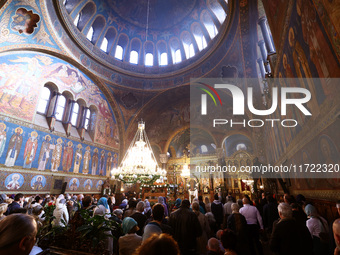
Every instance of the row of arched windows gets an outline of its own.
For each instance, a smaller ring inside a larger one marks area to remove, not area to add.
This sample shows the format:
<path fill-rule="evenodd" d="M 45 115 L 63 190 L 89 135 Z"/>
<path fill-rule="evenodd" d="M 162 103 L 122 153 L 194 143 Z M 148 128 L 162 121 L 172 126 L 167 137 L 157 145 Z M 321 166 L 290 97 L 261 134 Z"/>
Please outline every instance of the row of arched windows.
<path fill-rule="evenodd" d="M 191 25 L 190 31 L 183 31 L 180 38 L 176 37 L 171 38 L 168 42 L 160 40 L 155 43 L 150 41 L 143 43 L 137 38 L 130 39 L 126 34 L 118 34 L 115 27 L 109 27 L 105 33 L 106 23 L 105 19 L 102 15 L 97 15 L 90 26 L 86 23 L 96 14 L 96 5 L 91 1 L 84 5 L 73 20 L 74 25 L 83 33 L 86 35 L 87 39 L 97 46 L 103 51 L 119 60 L 128 62 L 135 65 L 156 66 L 165 66 L 171 64 L 177 64 L 186 59 L 190 59 L 196 54 L 206 48 L 208 44 L 217 34 L 219 29 L 226 18 L 228 1 L 208 0 L 207 3 L 210 8 L 201 12 L 200 18 L 200 22 L 196 22 Z M 64 5 L 69 15 L 81 0 L 64 0 Z M 104 36 L 100 35 L 104 32 Z"/>
<path fill-rule="evenodd" d="M 96 107 L 94 106 L 87 107 L 85 101 L 81 99 L 76 100 L 78 101 L 73 100 L 72 94 L 68 91 L 64 91 L 63 93 L 59 93 L 57 88 L 51 84 L 46 84 L 42 89 L 40 98 L 38 103 L 37 112 L 38 113 L 47 117 L 55 117 L 56 120 L 65 123 L 71 123 L 73 127 L 78 128 L 84 128 L 85 130 L 89 130 L 91 122 L 91 115 L 96 112 Z"/>

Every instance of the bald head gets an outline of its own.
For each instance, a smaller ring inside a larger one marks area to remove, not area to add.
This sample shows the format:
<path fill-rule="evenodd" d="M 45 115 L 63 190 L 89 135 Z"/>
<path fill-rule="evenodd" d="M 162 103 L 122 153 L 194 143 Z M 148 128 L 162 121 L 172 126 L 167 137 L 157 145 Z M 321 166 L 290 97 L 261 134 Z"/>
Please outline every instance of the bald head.
<path fill-rule="evenodd" d="M 339 218 L 335 220 L 333 224 L 333 228 L 334 238 L 338 249 L 340 249 L 340 218 Z"/>
<path fill-rule="evenodd" d="M 220 251 L 219 241 L 215 238 L 210 238 L 208 241 L 208 250 L 218 252 Z"/>

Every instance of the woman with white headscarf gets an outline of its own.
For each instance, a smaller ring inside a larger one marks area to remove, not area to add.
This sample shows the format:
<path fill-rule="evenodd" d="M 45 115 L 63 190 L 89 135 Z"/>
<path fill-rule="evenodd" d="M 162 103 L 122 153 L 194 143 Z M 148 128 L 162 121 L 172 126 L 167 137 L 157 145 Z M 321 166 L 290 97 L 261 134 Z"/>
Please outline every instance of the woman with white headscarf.
<path fill-rule="evenodd" d="M 322 217 L 318 214 L 317 210 L 313 205 L 309 204 L 305 206 L 305 211 L 307 215 L 308 219 L 306 222 L 306 225 L 313 238 L 313 246 L 314 254 L 327 254 L 329 247 L 330 240 L 329 235 L 329 229 L 327 221 Z"/>

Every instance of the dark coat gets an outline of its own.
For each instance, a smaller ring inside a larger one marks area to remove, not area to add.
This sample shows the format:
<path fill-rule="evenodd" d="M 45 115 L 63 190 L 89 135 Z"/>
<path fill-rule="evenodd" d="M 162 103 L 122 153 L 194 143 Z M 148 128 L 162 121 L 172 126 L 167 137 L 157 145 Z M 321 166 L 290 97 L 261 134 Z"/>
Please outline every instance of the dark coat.
<path fill-rule="evenodd" d="M 215 218 L 218 229 L 219 229 L 221 225 L 223 222 L 223 208 L 222 203 L 216 203 L 215 200 L 212 204 L 211 202 L 211 211 L 213 214 Z"/>
<path fill-rule="evenodd" d="M 279 217 L 277 206 L 277 204 L 275 203 L 269 203 L 263 206 L 263 218 L 264 228 L 268 230 L 271 234 L 273 224 Z"/>
<path fill-rule="evenodd" d="M 294 218 L 281 219 L 277 224 L 274 224 L 272 233 L 271 238 L 269 243 L 271 251 L 276 252 L 281 255 L 308 255 L 313 254 L 313 243 L 312 238 L 307 227 L 297 223 Z"/>
<path fill-rule="evenodd" d="M 139 212 L 135 212 L 137 213 L 132 214 L 130 217 L 134 219 L 138 224 L 139 230 L 137 231 L 137 235 L 138 235 L 142 236 L 144 231 L 143 231 L 145 224 L 147 220 L 147 217 L 143 214 Z"/>
<path fill-rule="evenodd" d="M 19 204 L 20 203 L 18 203 L 15 201 L 12 202 L 12 203 L 8 205 L 8 215 L 14 213 L 16 210 L 21 208 Z"/>
<path fill-rule="evenodd" d="M 177 241 L 182 254 L 190 254 L 196 250 L 196 238 L 202 235 L 202 231 L 197 215 L 188 208 L 184 207 L 180 207 L 179 209 L 174 212 L 170 214 L 169 224 L 172 228 L 174 232 L 174 239 Z"/>

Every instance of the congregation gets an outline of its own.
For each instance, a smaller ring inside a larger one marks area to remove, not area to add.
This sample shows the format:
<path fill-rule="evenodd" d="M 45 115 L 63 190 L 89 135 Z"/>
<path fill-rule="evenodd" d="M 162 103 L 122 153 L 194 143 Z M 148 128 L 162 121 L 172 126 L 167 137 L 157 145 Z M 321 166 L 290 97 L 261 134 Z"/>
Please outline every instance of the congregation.
<path fill-rule="evenodd" d="M 99 217 L 115 224 L 110 227 L 108 223 L 101 224 L 99 228 L 105 228 L 103 241 L 104 245 L 104 252 L 91 254 L 115 254 L 119 255 L 148 254 L 218 255 L 223 254 L 227 255 L 288 254 L 312 254 L 317 255 L 340 254 L 340 219 L 330 222 L 319 215 L 316 208 L 300 194 L 296 198 L 286 193 L 282 198 L 277 199 L 272 195 L 263 193 L 262 198 L 254 202 L 247 196 L 237 200 L 229 194 L 222 203 L 222 198 L 216 193 L 212 202 L 205 196 L 205 200 L 200 196 L 192 201 L 178 199 L 172 202 L 163 197 L 158 197 L 158 203 L 152 204 L 146 199 L 124 198 L 121 203 L 116 202 L 115 195 L 104 195 L 98 199 L 93 195 L 76 195 L 62 194 L 58 196 L 49 195 L 41 196 L 26 196 L 20 193 L 9 197 L 1 193 L 0 202 L 0 254 L 30 255 L 37 254 L 51 254 L 49 247 L 42 245 L 44 237 L 41 233 L 44 228 L 52 229 L 57 228 L 78 230 L 84 226 L 87 220 L 86 213 L 91 218 Z M 340 216 L 340 200 L 336 205 Z"/>

